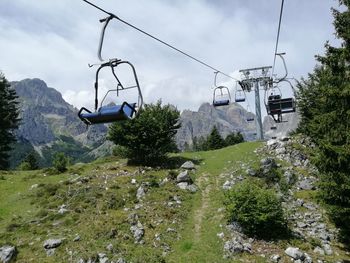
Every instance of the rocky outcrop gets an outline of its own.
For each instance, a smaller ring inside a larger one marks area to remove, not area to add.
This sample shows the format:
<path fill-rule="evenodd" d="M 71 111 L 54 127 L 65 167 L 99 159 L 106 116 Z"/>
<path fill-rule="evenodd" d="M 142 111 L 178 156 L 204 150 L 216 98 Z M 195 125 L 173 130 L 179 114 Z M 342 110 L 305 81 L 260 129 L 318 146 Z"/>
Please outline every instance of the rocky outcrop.
<path fill-rule="evenodd" d="M 14 155 L 20 158 L 27 155 L 29 151 L 36 150 L 41 157 L 45 159 L 42 153 L 43 148 L 47 149 L 60 142 L 62 135 L 70 141 L 71 148 L 75 148 L 80 152 L 86 146 L 86 154 L 88 155 L 86 159 L 91 159 L 111 153 L 110 148 L 106 150 L 104 145 L 107 128 L 105 125 L 96 125 L 87 129 L 86 125 L 81 122 L 78 117 L 78 110 L 64 100 L 61 94 L 56 90 L 47 86 L 45 82 L 39 79 L 25 79 L 21 81 L 11 82 L 12 87 L 14 88 L 19 98 L 20 106 L 20 115 L 21 121 L 18 129 L 16 133 L 18 140 L 21 145 L 25 142 L 29 145 L 26 147 L 15 147 L 16 153 Z M 17 166 L 21 160 L 11 160 L 13 166 Z M 45 165 L 46 161 L 41 162 Z"/>
<path fill-rule="evenodd" d="M 255 122 L 251 123 L 247 121 L 247 117 L 252 115 L 252 113 L 247 112 L 243 107 L 236 103 L 233 103 L 227 106 L 218 107 L 216 108 L 208 103 L 203 103 L 200 107 L 197 112 L 186 110 L 182 112 L 180 120 L 182 125 L 178 131 L 176 137 L 177 144 L 180 149 L 184 149 L 186 144 L 191 146 L 195 137 L 199 138 L 203 136 L 206 137 L 215 125 L 218 129 L 220 134 L 224 137 L 233 132 L 241 132 L 244 136 L 246 140 L 251 140 L 254 138 L 255 128 Z"/>

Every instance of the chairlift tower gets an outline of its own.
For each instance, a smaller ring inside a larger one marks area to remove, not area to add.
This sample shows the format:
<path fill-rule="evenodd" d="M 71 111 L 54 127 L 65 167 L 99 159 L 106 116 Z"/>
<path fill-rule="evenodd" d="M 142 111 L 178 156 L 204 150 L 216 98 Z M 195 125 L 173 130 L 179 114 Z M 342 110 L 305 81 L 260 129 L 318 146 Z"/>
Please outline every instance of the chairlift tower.
<path fill-rule="evenodd" d="M 265 90 L 268 85 L 272 81 L 271 77 L 267 76 L 269 71 L 273 66 L 266 66 L 264 67 L 260 67 L 247 69 L 243 69 L 239 71 L 243 74 L 244 78 L 241 82 L 242 89 L 246 92 L 251 92 L 253 87 L 255 92 L 255 110 L 256 118 L 257 140 L 264 140 L 262 121 L 261 108 L 260 103 L 260 99 L 259 86 L 263 86 Z"/>

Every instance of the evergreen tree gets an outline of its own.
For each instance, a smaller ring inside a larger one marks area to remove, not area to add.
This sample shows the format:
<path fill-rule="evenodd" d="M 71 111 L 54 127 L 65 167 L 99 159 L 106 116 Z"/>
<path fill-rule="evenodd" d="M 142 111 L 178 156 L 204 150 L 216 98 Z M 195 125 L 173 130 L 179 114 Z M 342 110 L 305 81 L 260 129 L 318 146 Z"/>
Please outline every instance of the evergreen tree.
<path fill-rule="evenodd" d="M 146 105 L 137 118 L 125 122 L 121 122 L 111 125 L 109 132 L 108 139 L 119 145 L 126 147 L 129 159 L 134 162 L 147 165 L 153 165 L 158 164 L 165 159 L 167 153 L 178 151 L 174 139 L 174 137 L 179 127 L 180 129 L 179 118 L 180 115 L 178 110 L 174 109 L 170 105 L 162 106 L 160 100 L 158 103 Z"/>
<path fill-rule="evenodd" d="M 226 139 L 225 137 L 225 142 L 226 146 L 234 145 L 239 143 L 244 142 L 244 140 L 243 135 L 239 132 L 235 133 L 235 132 L 230 133 L 232 134 L 227 135 Z"/>
<path fill-rule="evenodd" d="M 19 121 L 19 113 L 17 97 L 15 90 L 13 90 L 8 82 L 2 73 L 0 73 L 0 170 L 9 168 L 9 161 L 8 163 L 9 155 L 9 151 L 11 150 L 11 146 L 16 140 L 14 132 L 18 127 Z"/>
<path fill-rule="evenodd" d="M 301 121 L 298 130 L 310 136 L 319 147 L 319 151 L 316 163 L 321 173 L 321 187 L 323 199 L 329 206 L 332 217 L 337 226 L 342 228 L 342 232 L 344 239 L 350 241 L 350 130 L 350 21 L 350 0 L 339 0 L 340 4 L 346 9 L 343 12 L 333 9 L 334 21 L 337 36 L 341 41 L 341 47 L 333 47 L 327 42 L 325 46 L 326 51 L 324 56 L 316 56 L 320 65 L 316 67 L 313 73 L 309 74 L 308 80 L 303 79 L 298 85 L 298 104 L 301 115 Z"/>
<path fill-rule="evenodd" d="M 29 153 L 24 160 L 20 165 L 20 169 L 23 170 L 35 170 L 39 168 L 38 160 L 37 159 L 37 154 L 33 151 Z"/>
<path fill-rule="evenodd" d="M 216 126 L 214 126 L 212 130 L 207 139 L 208 148 L 211 150 L 215 149 L 219 149 L 224 147 L 226 146 L 225 143 L 224 139 L 222 138 Z"/>

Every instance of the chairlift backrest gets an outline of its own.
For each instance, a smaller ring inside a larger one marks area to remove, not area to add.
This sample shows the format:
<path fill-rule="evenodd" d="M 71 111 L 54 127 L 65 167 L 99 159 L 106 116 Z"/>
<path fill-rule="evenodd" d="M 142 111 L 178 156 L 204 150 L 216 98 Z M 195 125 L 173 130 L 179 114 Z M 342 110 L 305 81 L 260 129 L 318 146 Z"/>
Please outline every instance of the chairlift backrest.
<path fill-rule="evenodd" d="M 231 98 L 230 93 L 228 88 L 224 86 L 219 86 L 214 89 L 213 98 L 213 105 L 216 106 L 225 106 L 230 104 Z"/>
<path fill-rule="evenodd" d="M 143 103 L 143 99 L 140 87 L 134 66 L 129 62 L 116 59 L 113 59 L 108 62 L 102 63 L 99 67 L 96 72 L 95 79 L 95 112 L 91 112 L 85 108 L 81 108 L 78 115 L 81 120 L 88 125 L 92 124 L 105 123 L 117 121 L 126 120 L 134 118 L 142 107 Z M 113 75 L 117 83 L 117 88 L 108 91 L 102 100 L 99 108 L 98 103 L 99 74 L 102 69 L 108 67 L 110 67 Z M 119 96 L 119 93 L 129 89 L 137 89 L 138 94 L 138 98 L 134 101 L 130 102 L 125 101 L 118 105 L 112 106 L 104 106 L 103 104 L 107 95 L 111 92 L 117 92 L 117 96 Z M 128 65 L 131 68 L 135 82 L 135 85 L 126 87 L 122 84 L 117 75 L 115 69 L 122 64 Z"/>

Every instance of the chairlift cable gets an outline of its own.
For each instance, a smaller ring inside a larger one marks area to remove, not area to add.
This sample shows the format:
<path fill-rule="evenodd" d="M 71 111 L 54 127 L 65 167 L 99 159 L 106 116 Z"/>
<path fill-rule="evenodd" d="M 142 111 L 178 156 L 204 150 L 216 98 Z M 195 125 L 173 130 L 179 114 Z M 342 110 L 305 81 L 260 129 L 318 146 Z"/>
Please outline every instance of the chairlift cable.
<path fill-rule="evenodd" d="M 275 49 L 273 65 L 272 70 L 271 76 L 273 76 L 275 65 L 277 53 L 279 41 L 280 32 L 282 17 L 283 14 L 284 0 L 282 0 L 281 5 L 279 20 L 279 22 L 277 34 Z"/>
<path fill-rule="evenodd" d="M 156 37 L 149 33 L 137 27 L 122 19 L 114 14 L 109 12 L 102 8 L 94 4 L 87 0 L 82 0 L 82 1 L 101 11 L 118 20 L 128 26 L 151 38 L 170 48 L 183 55 L 186 56 L 191 59 L 204 66 L 222 74 L 223 75 L 234 80 L 238 81 L 239 80 L 227 74 L 220 70 L 219 70 L 205 62 L 185 52 L 166 42 L 157 37 Z"/>

